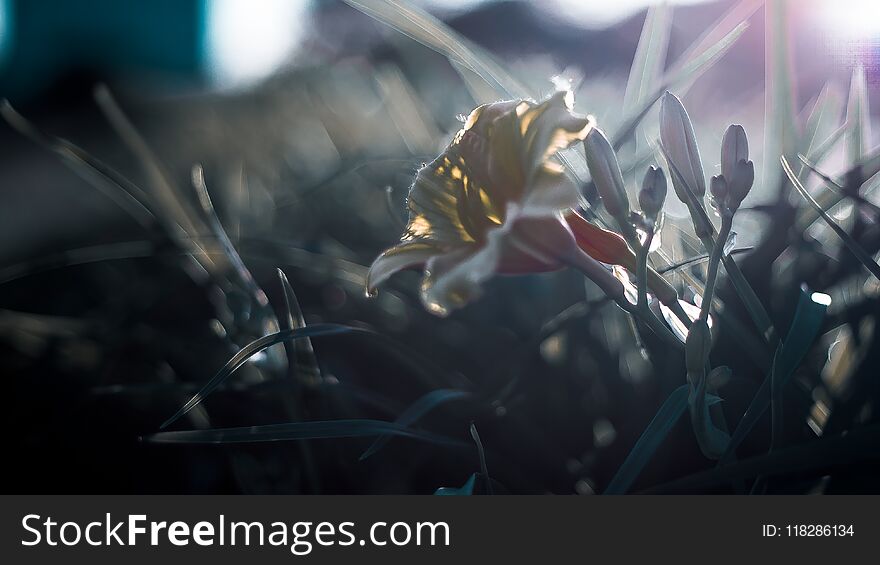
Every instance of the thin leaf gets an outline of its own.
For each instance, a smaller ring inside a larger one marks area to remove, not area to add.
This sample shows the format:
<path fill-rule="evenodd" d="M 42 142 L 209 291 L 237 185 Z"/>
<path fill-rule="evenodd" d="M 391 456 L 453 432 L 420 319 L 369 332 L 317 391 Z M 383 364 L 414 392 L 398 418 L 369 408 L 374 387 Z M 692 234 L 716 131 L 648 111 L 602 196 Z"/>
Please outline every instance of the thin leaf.
<path fill-rule="evenodd" d="M 666 57 L 672 20 L 672 10 L 670 6 L 662 4 L 649 8 L 643 27 L 630 72 L 624 96 L 623 109 L 625 115 L 642 105 L 647 97 L 656 90 L 656 84 L 663 70 Z"/>
<path fill-rule="evenodd" d="M 706 52 L 711 46 L 719 43 L 723 37 L 728 35 L 730 31 L 746 21 L 764 4 L 764 0 L 741 0 L 727 11 L 706 30 L 684 53 L 672 66 L 669 72 L 675 72 L 698 58 L 700 53 Z"/>
<path fill-rule="evenodd" d="M 870 114 L 865 70 L 861 66 L 853 71 L 847 108 L 846 119 L 847 128 L 846 139 L 846 151 L 849 164 L 853 167 L 860 162 L 863 156 L 870 147 Z"/>
<path fill-rule="evenodd" d="M 736 428 L 726 452 L 719 460 L 719 465 L 727 464 L 733 459 L 737 448 L 754 427 L 771 403 L 771 388 L 775 386 L 777 391 L 786 384 L 808 351 L 818 334 L 828 305 L 812 299 L 812 295 L 802 290 L 792 323 L 785 340 L 778 345 L 770 372 L 762 384 Z"/>
<path fill-rule="evenodd" d="M 639 439 L 633 447 L 607 487 L 604 494 L 626 494 L 630 487 L 654 455 L 669 433 L 687 409 L 688 401 L 689 385 L 681 385 L 669 395 Z M 721 402 L 720 398 L 711 394 L 706 394 L 706 407 L 713 406 Z"/>
<path fill-rule="evenodd" d="M 668 90 L 677 90 L 680 94 L 687 89 L 681 87 L 682 82 L 692 82 L 722 57 L 733 45 L 745 31 L 749 25 L 743 21 L 715 44 L 711 45 L 677 70 L 667 74 L 656 91 L 646 99 L 640 107 L 622 122 L 612 136 L 614 149 L 620 149 L 623 145 L 635 131 L 638 125 L 647 114 L 655 102 Z"/>
<path fill-rule="evenodd" d="M 171 221 L 180 226 L 190 236 L 201 232 L 194 222 L 189 206 L 183 201 L 168 179 L 168 177 L 159 161 L 147 143 L 122 110 L 106 86 L 100 85 L 94 90 L 94 98 L 100 109 L 124 143 L 137 158 L 147 174 L 157 199 L 157 203 Z M 152 210 L 158 214 L 160 210 Z"/>
<path fill-rule="evenodd" d="M 310 338 L 304 338 L 300 340 L 284 342 L 288 357 L 288 362 L 294 364 L 299 371 L 305 372 L 307 377 L 320 377 L 320 370 Z M 285 310 L 284 322 L 286 326 L 279 329 L 294 329 L 306 327 L 306 323 L 294 291 L 285 273 L 279 268 L 277 272 L 283 291 Z"/>
<path fill-rule="evenodd" d="M 689 385 L 684 384 L 675 389 L 665 401 L 638 440 L 605 490 L 603 494 L 625 494 L 688 407 Z M 716 396 L 708 395 L 707 405 L 713 405 L 721 400 Z"/>
<path fill-rule="evenodd" d="M 480 437 L 474 424 L 471 422 L 470 429 L 470 434 L 476 445 L 482 474 L 485 481 L 487 493 L 491 496 L 493 494 L 491 482 L 488 472 L 486 461 L 485 452 Z"/>
<path fill-rule="evenodd" d="M 195 190 L 207 224 L 220 244 L 226 258 L 245 288 L 259 307 L 265 309 L 268 305 L 268 299 L 263 291 L 256 282 L 235 248 L 222 225 L 212 203 L 208 189 L 205 182 L 203 168 L 197 164 L 192 167 L 191 174 L 192 185 Z"/>
<path fill-rule="evenodd" d="M 705 262 L 709 260 L 709 254 L 703 254 L 683 260 L 658 269 L 656 270 L 660 275 L 677 271 L 683 268 L 697 265 Z M 735 255 L 752 251 L 755 247 L 748 246 L 745 247 L 733 249 L 727 254 L 731 255 Z"/>
<path fill-rule="evenodd" d="M 470 396 L 470 392 L 448 389 L 442 389 L 433 391 L 421 397 L 403 411 L 395 421 L 395 423 L 401 426 L 411 426 L 425 415 L 439 406 L 450 401 L 462 399 Z M 373 455 L 385 446 L 391 437 L 386 435 L 378 437 L 369 448 L 360 456 L 359 460 L 364 460 Z"/>
<path fill-rule="evenodd" d="M 811 155 L 821 147 L 820 139 L 824 139 L 826 131 L 835 129 L 839 119 L 839 114 L 842 102 L 838 92 L 831 83 L 826 83 L 816 100 L 806 121 L 799 145 L 799 152 L 804 155 Z M 799 173 L 799 178 L 803 183 L 807 173 L 806 169 L 802 167 Z"/>
<path fill-rule="evenodd" d="M 473 473 L 468 479 L 463 486 L 458 488 L 450 487 L 440 487 L 435 491 L 434 495 L 439 496 L 472 496 L 476 478 L 476 473 Z"/>
<path fill-rule="evenodd" d="M 335 324 L 315 324 L 308 327 L 281 331 L 261 337 L 247 344 L 240 350 L 185 404 L 171 417 L 161 425 L 160 429 L 166 428 L 199 404 L 229 376 L 255 354 L 276 344 L 295 339 L 301 339 L 307 337 L 334 335 L 356 331 L 356 328 Z"/>
<path fill-rule="evenodd" d="M 648 489 L 644 492 L 649 494 L 666 493 L 703 492 L 738 481 L 742 481 L 761 476 L 778 476 L 790 473 L 825 473 L 834 468 L 840 468 L 880 459 L 880 425 L 857 428 L 835 436 L 825 436 L 815 440 L 777 450 L 767 454 L 742 460 L 720 468 L 715 468 Z"/>
<path fill-rule="evenodd" d="M 765 149 L 764 182 L 766 186 L 784 188 L 786 184 L 780 182 L 780 175 L 775 163 L 778 158 L 784 156 L 793 156 L 797 141 L 794 128 L 796 122 L 793 107 L 793 90 L 789 60 L 789 52 L 786 13 L 786 3 L 781 0 L 768 0 L 765 5 L 765 15 L 767 23 L 765 27 L 766 70 L 765 77 L 765 114 L 767 118 L 764 145 Z"/>
<path fill-rule="evenodd" d="M 875 204 L 857 192 L 853 191 L 849 191 L 843 186 L 818 168 L 804 156 L 799 154 L 798 157 L 801 161 L 803 165 L 808 171 L 813 173 L 822 180 L 831 191 L 841 197 L 841 199 L 848 197 L 857 202 L 862 206 L 868 208 L 876 214 L 880 214 L 880 208 Z"/>
<path fill-rule="evenodd" d="M 10 126 L 39 145 L 58 155 L 67 166 L 127 212 L 137 221 L 146 228 L 152 228 L 156 218 L 150 208 L 150 199 L 139 187 L 122 175 L 84 150 L 65 139 L 56 137 L 42 131 L 16 111 L 7 100 L 3 100 L 0 110 L 0 114 Z"/>
<path fill-rule="evenodd" d="M 853 254 L 871 273 L 876 278 L 880 281 L 880 266 L 861 246 L 855 239 L 841 227 L 834 220 L 809 193 L 803 186 L 797 178 L 786 159 L 782 157 L 781 162 L 785 172 L 794 186 L 801 195 L 815 210 L 828 225 L 841 239 L 845 245 Z"/>
<path fill-rule="evenodd" d="M 405 35 L 426 46 L 459 63 L 476 74 L 506 96 L 520 98 L 528 97 L 528 90 L 489 58 L 463 37 L 429 14 L 413 5 L 393 0 L 343 0 L 349 5 L 369 16 L 392 27 Z"/>
<path fill-rule="evenodd" d="M 466 446 L 463 442 L 451 438 L 398 425 L 387 421 L 364 419 L 316 421 L 216 429 L 161 432 L 144 437 L 143 441 L 151 443 L 206 444 L 253 443 L 283 441 L 361 437 L 391 434 L 451 446 Z"/>

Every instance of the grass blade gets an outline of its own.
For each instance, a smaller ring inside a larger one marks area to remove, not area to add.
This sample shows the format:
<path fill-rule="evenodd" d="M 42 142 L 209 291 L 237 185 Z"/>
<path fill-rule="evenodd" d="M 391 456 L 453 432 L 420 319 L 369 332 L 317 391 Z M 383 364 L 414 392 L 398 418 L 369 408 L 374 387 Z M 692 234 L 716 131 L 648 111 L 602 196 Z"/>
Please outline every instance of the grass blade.
<path fill-rule="evenodd" d="M 476 445 L 480 464 L 481 472 L 486 485 L 486 490 L 489 495 L 493 494 L 491 482 L 488 472 L 484 448 L 479 435 L 473 421 L 470 425 L 470 434 Z"/>
<path fill-rule="evenodd" d="M 625 494 L 687 408 L 688 404 L 688 385 L 681 385 L 672 392 L 660 408 L 627 457 L 605 490 L 603 494 Z"/>
<path fill-rule="evenodd" d="M 776 476 L 791 473 L 823 473 L 834 469 L 880 459 L 880 426 L 874 425 L 855 429 L 840 435 L 823 437 L 806 443 L 777 450 L 771 453 L 746 459 L 720 468 L 715 468 L 645 490 L 645 494 L 703 492 L 738 481 L 742 481 L 761 476 Z"/>
<path fill-rule="evenodd" d="M 805 123 L 799 146 L 799 153 L 805 155 L 812 155 L 821 147 L 820 139 L 825 139 L 829 132 L 833 132 L 839 119 L 839 115 L 842 103 L 838 92 L 831 83 L 826 83 L 816 100 Z M 799 179 L 804 182 L 807 172 L 803 166 L 799 172 Z M 824 155 L 814 160 L 820 160 Z"/>
<path fill-rule="evenodd" d="M 470 393 L 464 391 L 448 389 L 442 389 L 433 391 L 421 397 L 403 411 L 395 421 L 395 423 L 401 426 L 410 426 L 416 422 L 425 415 L 442 404 L 454 400 L 462 399 L 470 396 Z M 370 447 L 360 456 L 359 460 L 364 460 L 378 452 L 392 438 L 388 435 L 383 435 L 376 439 Z"/>
<path fill-rule="evenodd" d="M 429 14 L 413 5 L 393 0 L 343 0 L 352 7 L 377 20 L 396 29 L 401 33 L 473 71 L 497 90 L 507 96 L 520 98 L 529 96 L 528 90 L 521 84 L 463 37 Z"/>
<path fill-rule="evenodd" d="M 253 443 L 300 440 L 366 437 L 391 434 L 451 446 L 467 446 L 464 442 L 436 434 L 413 429 L 387 421 L 363 419 L 339 420 L 301 422 L 217 429 L 162 432 L 143 437 L 143 441 L 150 443 L 181 444 L 212 444 Z"/>
<path fill-rule="evenodd" d="M 335 324 L 316 324 L 308 327 L 281 331 L 261 337 L 247 344 L 240 350 L 183 406 L 171 417 L 161 425 L 160 429 L 166 428 L 199 404 L 228 377 L 251 357 L 257 353 L 273 345 L 287 341 L 306 337 L 334 335 L 356 331 L 356 328 Z"/>
<path fill-rule="evenodd" d="M 666 4 L 649 7 L 631 68 L 624 96 L 623 108 L 624 114 L 628 114 L 638 107 L 642 106 L 648 96 L 656 90 L 656 85 L 664 68 L 672 20 L 672 9 Z"/>
<path fill-rule="evenodd" d="M 784 170 L 789 179 L 801 195 L 813 208 L 843 242 L 850 251 L 871 273 L 876 278 L 880 281 L 880 267 L 874 259 L 841 227 L 835 221 L 809 193 L 800 182 L 786 159 L 782 156 L 781 161 Z"/>
<path fill-rule="evenodd" d="M 660 85 L 652 95 L 645 99 L 640 107 L 628 117 L 624 119 L 612 136 L 613 145 L 616 150 L 621 148 L 624 144 L 635 131 L 638 125 L 665 91 L 674 89 L 683 94 L 687 89 L 681 86 L 683 82 L 691 83 L 723 56 L 739 38 L 749 25 L 743 21 L 716 43 L 709 46 L 676 70 L 669 73 L 665 76 Z"/>
<path fill-rule="evenodd" d="M 127 212 L 145 228 L 151 229 L 155 223 L 155 217 L 151 210 L 149 197 L 134 183 L 78 146 L 64 139 L 56 137 L 42 131 L 15 110 L 7 100 L 3 100 L 0 110 L 0 114 L 11 127 L 37 144 L 58 155 L 67 166 Z"/>
<path fill-rule="evenodd" d="M 719 460 L 718 466 L 729 463 L 735 456 L 736 449 L 754 427 L 771 403 L 771 389 L 776 389 L 777 394 L 789 379 L 808 351 L 818 334 L 827 308 L 827 304 L 814 300 L 812 294 L 802 290 L 795 314 L 786 339 L 778 345 L 771 369 L 736 428 L 726 452 Z"/>
<path fill-rule="evenodd" d="M 303 373 L 306 378 L 315 378 L 320 376 L 320 370 L 310 338 L 306 337 L 300 340 L 284 342 L 291 368 Z M 279 268 L 277 272 L 283 291 L 285 308 L 283 321 L 285 326 L 280 329 L 291 329 L 306 328 L 306 323 L 296 296 L 285 273 Z"/>
<path fill-rule="evenodd" d="M 870 114 L 865 69 L 859 66 L 853 73 L 847 106 L 846 119 L 847 128 L 846 139 L 846 152 L 848 161 L 851 167 L 857 165 L 870 146 Z"/>
<path fill-rule="evenodd" d="M 793 90 L 790 65 L 786 13 L 786 3 L 781 0 L 768 0 L 765 6 L 765 51 L 766 70 L 765 81 L 765 111 L 766 121 L 764 147 L 764 184 L 769 187 L 778 187 L 781 192 L 788 184 L 781 182 L 780 174 L 774 163 L 782 156 L 793 157 L 797 142 L 794 129 L 795 119 L 793 107 Z"/>

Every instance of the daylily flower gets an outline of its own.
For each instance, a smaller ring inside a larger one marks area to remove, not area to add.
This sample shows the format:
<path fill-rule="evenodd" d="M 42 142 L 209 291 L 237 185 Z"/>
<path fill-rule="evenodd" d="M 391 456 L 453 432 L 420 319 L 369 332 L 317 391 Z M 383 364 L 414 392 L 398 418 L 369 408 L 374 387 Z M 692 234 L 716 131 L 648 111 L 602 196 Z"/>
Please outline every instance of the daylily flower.
<path fill-rule="evenodd" d="M 619 235 L 596 226 L 570 210 L 578 204 L 579 191 L 557 160 L 555 153 L 586 137 L 594 126 L 593 118 L 572 113 L 573 95 L 563 90 L 541 103 L 517 100 L 485 104 L 473 110 L 444 153 L 418 171 L 408 197 L 409 220 L 399 243 L 383 252 L 371 265 L 367 279 L 368 294 L 393 274 L 408 267 L 424 266 L 425 274 L 421 288 L 421 299 L 429 310 L 442 316 L 478 297 L 482 283 L 496 274 L 516 274 L 553 271 L 568 265 L 577 267 L 615 299 L 623 297 L 622 285 L 601 263 L 627 264 L 632 253 Z"/>

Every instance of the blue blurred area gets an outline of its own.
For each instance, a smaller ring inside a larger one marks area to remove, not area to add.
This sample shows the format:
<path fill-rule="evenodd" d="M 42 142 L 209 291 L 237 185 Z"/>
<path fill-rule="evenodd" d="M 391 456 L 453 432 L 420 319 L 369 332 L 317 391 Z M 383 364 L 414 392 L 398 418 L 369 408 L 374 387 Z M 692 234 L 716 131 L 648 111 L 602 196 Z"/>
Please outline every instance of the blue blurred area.
<path fill-rule="evenodd" d="M 199 80 L 204 66 L 206 0 L 0 0 L 0 94 L 16 102 L 25 101 L 60 83 L 83 76 L 93 80 L 107 80 L 145 76 L 189 80 Z"/>

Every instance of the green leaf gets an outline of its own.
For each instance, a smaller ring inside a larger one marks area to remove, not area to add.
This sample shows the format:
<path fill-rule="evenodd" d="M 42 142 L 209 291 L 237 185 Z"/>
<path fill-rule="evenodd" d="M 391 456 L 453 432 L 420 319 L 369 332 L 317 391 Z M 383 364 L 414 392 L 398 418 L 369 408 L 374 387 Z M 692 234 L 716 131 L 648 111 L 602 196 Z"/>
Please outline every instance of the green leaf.
<path fill-rule="evenodd" d="M 315 421 L 216 429 L 161 432 L 144 437 L 143 441 L 151 443 L 198 444 L 260 443 L 265 442 L 362 437 L 391 434 L 445 445 L 461 447 L 468 446 L 464 442 L 424 431 L 416 430 L 387 421 L 363 419 Z"/>
<path fill-rule="evenodd" d="M 228 377 L 251 357 L 257 353 L 273 345 L 290 340 L 301 339 L 307 337 L 334 335 L 356 331 L 356 328 L 335 324 L 316 324 L 307 327 L 280 331 L 257 339 L 247 344 L 240 350 L 185 404 L 171 417 L 162 424 L 160 429 L 166 428 L 199 404 Z"/>
<path fill-rule="evenodd" d="M 766 60 L 765 89 L 765 114 L 766 118 L 765 141 L 764 184 L 769 187 L 785 188 L 786 184 L 780 182 L 780 175 L 775 163 L 781 156 L 794 157 L 797 141 L 794 126 L 796 122 L 793 107 L 793 91 L 789 61 L 789 53 L 786 12 L 786 3 L 781 0 L 767 0 L 765 7 L 765 15 L 767 23 L 765 29 Z"/>
<path fill-rule="evenodd" d="M 457 62 L 478 75 L 501 93 L 509 97 L 523 98 L 528 96 L 528 90 L 520 83 L 484 54 L 479 53 L 479 49 L 449 27 L 426 12 L 413 5 L 391 0 L 343 0 L 349 5 L 369 16 L 396 29 L 401 33 Z"/>
<path fill-rule="evenodd" d="M 723 56 L 739 38 L 748 26 L 747 22 L 742 22 L 723 37 L 716 43 L 711 45 L 690 59 L 676 70 L 670 71 L 663 79 L 660 85 L 639 107 L 623 120 L 612 136 L 614 149 L 620 149 L 623 145 L 635 131 L 638 125 L 647 114 L 656 101 L 668 90 L 675 90 L 681 94 L 688 89 L 681 87 L 682 83 L 691 83 Z"/>
<path fill-rule="evenodd" d="M 320 377 L 320 370 L 310 338 L 293 341 L 284 341 L 289 363 L 294 363 L 296 369 L 308 377 Z M 283 291 L 284 299 L 284 313 L 282 329 L 295 329 L 307 327 L 297 297 L 285 273 L 279 268 L 277 272 Z"/>
<path fill-rule="evenodd" d="M 853 73 L 847 107 L 846 118 L 847 129 L 846 138 L 846 150 L 848 162 L 852 166 L 858 164 L 869 147 L 870 137 L 870 113 L 865 70 L 859 66 Z"/>
<path fill-rule="evenodd" d="M 825 144 L 819 140 L 827 140 L 837 127 L 842 102 L 838 90 L 834 88 L 832 83 L 826 83 L 813 105 L 804 127 L 804 131 L 799 144 L 799 153 L 808 156 L 813 161 L 818 162 L 825 154 L 816 156 L 817 151 Z M 807 174 L 806 168 L 802 167 L 799 173 L 799 178 L 803 183 Z"/>
<path fill-rule="evenodd" d="M 733 434 L 727 450 L 719 461 L 719 466 L 728 463 L 735 457 L 735 451 L 771 404 L 771 388 L 775 388 L 777 394 L 790 378 L 815 340 L 821 327 L 828 304 L 813 299 L 813 295 L 803 289 L 786 339 L 778 345 L 770 371 L 743 416 Z"/>
<path fill-rule="evenodd" d="M 436 490 L 434 494 L 437 496 L 471 496 L 475 485 L 476 473 L 473 473 L 468 479 L 461 488 L 447 487 L 441 487 Z"/>
<path fill-rule="evenodd" d="M 648 489 L 644 492 L 651 494 L 668 493 L 702 492 L 760 476 L 777 476 L 789 473 L 811 473 L 817 476 L 845 467 L 880 460 L 880 425 L 873 425 L 852 429 L 843 434 L 832 436 L 824 436 L 815 440 L 784 448 L 762 455 L 735 462 L 720 468 L 718 467 Z"/>
<path fill-rule="evenodd" d="M 809 193 L 797 178 L 786 159 L 782 156 L 781 160 L 783 169 L 796 189 L 801 195 L 815 210 L 859 261 L 871 272 L 874 277 L 880 280 L 880 266 L 861 246 L 855 239 L 841 227 L 836 222 Z"/>
<path fill-rule="evenodd" d="M 672 20 L 672 8 L 665 4 L 649 7 L 643 27 L 630 72 L 624 96 L 623 107 L 624 114 L 628 114 L 638 107 L 642 106 L 651 93 L 656 91 L 656 85 L 664 68 Z"/>
<path fill-rule="evenodd" d="M 425 415 L 439 406 L 450 401 L 466 398 L 470 396 L 470 392 L 448 389 L 442 389 L 433 391 L 421 397 L 402 412 L 395 421 L 396 424 L 406 427 L 412 425 Z M 369 448 L 360 456 L 359 460 L 364 460 L 376 453 L 391 439 L 391 435 L 384 435 L 377 438 Z"/>
<path fill-rule="evenodd" d="M 689 385 L 684 384 L 675 389 L 665 401 L 638 440 L 605 490 L 603 494 L 625 494 L 688 407 Z M 708 395 L 707 405 L 712 405 L 722 400 L 716 396 Z"/>

